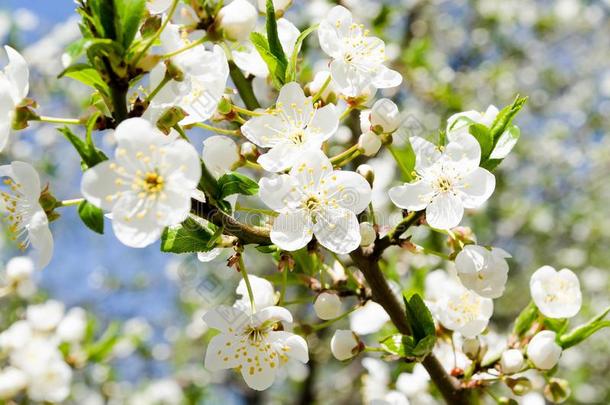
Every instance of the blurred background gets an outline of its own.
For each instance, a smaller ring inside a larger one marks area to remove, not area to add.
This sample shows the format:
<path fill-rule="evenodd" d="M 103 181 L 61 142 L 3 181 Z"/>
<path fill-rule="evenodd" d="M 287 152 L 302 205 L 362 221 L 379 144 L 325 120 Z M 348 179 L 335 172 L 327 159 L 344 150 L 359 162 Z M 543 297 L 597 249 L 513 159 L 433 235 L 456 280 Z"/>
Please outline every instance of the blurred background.
<path fill-rule="evenodd" d="M 513 254 L 507 292 L 496 304 L 492 327 L 504 332 L 530 298 L 525 292 L 531 273 L 543 264 L 571 268 L 580 276 L 586 302 L 577 321 L 586 319 L 610 304 L 610 139 L 606 135 L 610 127 L 610 1 L 545 0 L 471 1 L 390 1 L 352 0 L 339 2 L 354 11 L 356 18 L 385 40 L 392 66 L 405 76 L 401 88 L 383 94 L 391 98 L 429 134 L 439 130 L 452 113 L 472 109 L 484 111 L 490 103 L 504 107 L 518 94 L 530 97 L 515 123 L 521 128 L 521 140 L 497 172 L 498 188 L 485 209 L 467 220 L 481 243 L 502 247 Z M 41 289 L 70 307 L 77 305 L 90 310 L 102 325 L 118 319 L 125 330 L 141 335 L 141 345 L 92 373 L 95 384 L 104 388 L 99 400 L 121 403 L 146 390 L 151 381 L 179 381 L 191 403 L 269 403 L 292 403 L 295 397 L 313 402 L 320 392 L 340 403 L 359 403 L 362 399 L 352 385 L 368 370 L 355 362 L 344 368 L 336 363 L 310 379 L 308 367 L 289 369 L 284 381 L 262 396 L 250 394 L 230 375 L 211 375 L 202 368 L 206 327 L 200 320 L 202 310 L 219 301 L 231 302 L 239 278 L 226 268 L 222 257 L 211 263 L 160 253 L 155 245 L 145 249 L 129 249 L 118 242 L 111 231 L 99 236 L 85 229 L 74 210 L 63 209 L 61 219 L 51 224 L 56 246 L 52 263 L 38 275 Z M 82 113 L 90 95 L 84 85 L 56 77 L 70 61 L 63 56 L 65 48 L 79 37 L 75 7 L 71 0 L 0 0 L 0 42 L 21 50 L 31 67 L 31 97 L 37 100 L 43 115 L 75 117 Z M 76 154 L 51 125 L 35 125 L 15 137 L 1 163 L 16 159 L 35 162 L 56 196 L 65 199 L 79 197 L 80 167 Z M 610 332 L 604 331 L 564 354 L 560 374 L 572 382 L 572 404 L 610 404 Z M 321 19 L 333 4 L 322 0 L 297 0 L 285 16 L 301 29 Z M 393 162 L 383 154 L 372 161 L 377 173 L 376 192 L 382 196 L 396 176 Z M 326 343 L 308 341 L 323 363 L 330 362 Z M 7 238 L 1 249 L 4 262 L 17 253 Z M 395 263 L 397 273 L 406 277 L 415 264 Z M 307 53 L 320 56 L 315 34 L 308 41 Z M 273 266 L 263 260 L 255 274 L 272 274 Z M 379 211 L 391 209 L 383 197 L 376 197 Z M 113 145 L 110 135 L 99 144 L 108 149 Z M 432 269 L 436 264 L 425 262 L 416 265 Z M 320 377 L 332 372 L 332 380 Z"/>

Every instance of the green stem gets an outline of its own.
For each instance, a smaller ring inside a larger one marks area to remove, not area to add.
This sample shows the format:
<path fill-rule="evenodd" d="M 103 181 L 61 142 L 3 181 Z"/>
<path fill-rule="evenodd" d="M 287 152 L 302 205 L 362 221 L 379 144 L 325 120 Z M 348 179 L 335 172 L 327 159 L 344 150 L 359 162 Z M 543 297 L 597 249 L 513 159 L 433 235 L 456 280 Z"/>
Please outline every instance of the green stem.
<path fill-rule="evenodd" d="M 176 10 L 180 0 L 173 0 L 170 8 L 166 18 L 160 27 L 157 31 L 149 40 L 145 46 L 142 50 L 136 57 L 132 63 L 133 66 L 137 66 L 138 62 L 145 56 L 148 51 L 159 37 L 170 21 L 174 14 Z"/>
<path fill-rule="evenodd" d="M 40 116 L 35 120 L 37 121 L 56 124 L 75 125 L 83 125 L 83 122 L 79 119 L 65 118 L 61 118 L 44 116 Z"/>
<path fill-rule="evenodd" d="M 252 313 L 256 312 L 255 304 L 254 300 L 254 296 L 248 276 L 243 258 L 243 254 L 239 252 L 239 264 L 240 272 L 244 281 L 245 282 L 250 301 L 252 312 Z"/>
<path fill-rule="evenodd" d="M 284 301 L 286 294 L 288 278 L 288 268 L 284 268 L 283 272 L 282 273 L 282 283 L 278 305 L 282 305 Z"/>
<path fill-rule="evenodd" d="M 146 103 L 150 103 L 154 98 L 162 89 L 164 86 L 172 80 L 170 76 L 166 74 L 161 81 L 150 94 L 146 97 L 145 101 Z"/>
<path fill-rule="evenodd" d="M 237 112 L 244 115 L 253 116 L 262 116 L 266 114 L 264 114 L 260 112 L 253 111 L 240 107 L 236 105 L 232 105 L 232 109 Z"/>
<path fill-rule="evenodd" d="M 361 154 L 358 144 L 357 143 L 343 152 L 335 156 L 330 159 L 333 166 L 342 166 L 346 164 L 353 159 Z"/>
<path fill-rule="evenodd" d="M 168 59 L 193 48 L 198 45 L 202 44 L 208 39 L 207 36 L 203 36 L 203 37 L 191 43 L 184 47 L 172 52 L 165 54 L 160 57 L 163 59 Z"/>
<path fill-rule="evenodd" d="M 212 131 L 221 134 L 228 135 L 237 136 L 241 135 L 239 130 L 234 130 L 221 128 L 213 126 L 203 123 L 196 123 L 193 125 L 210 131 Z"/>
<path fill-rule="evenodd" d="M 63 200 L 59 202 L 58 208 L 59 207 L 63 207 L 79 205 L 81 203 L 86 200 L 83 198 L 77 198 L 75 199 Z"/>
<path fill-rule="evenodd" d="M 117 123 L 120 123 L 129 117 L 128 116 L 127 97 L 128 87 L 120 85 L 122 86 L 110 86 L 112 102 L 114 111 L 113 117 Z"/>
<path fill-rule="evenodd" d="M 316 103 L 322 96 L 325 90 L 326 90 L 330 83 L 332 79 L 330 75 L 330 73 L 328 77 L 325 81 L 322 86 L 318 91 L 313 97 L 312 99 L 312 103 Z"/>
<path fill-rule="evenodd" d="M 229 62 L 230 71 L 230 75 L 239 93 L 241 98 L 246 106 L 248 110 L 255 110 L 261 107 L 255 95 L 253 90 L 251 81 L 247 80 L 242 72 L 233 61 Z"/>
<path fill-rule="evenodd" d="M 345 109 L 339 118 L 339 121 L 342 121 L 350 115 L 350 113 L 355 109 L 351 106 L 349 106 L 349 107 Z"/>
<path fill-rule="evenodd" d="M 357 306 L 337 317 L 321 323 L 317 324 L 311 326 L 313 331 L 316 331 L 327 327 L 338 321 L 339 321 L 345 318 L 359 307 Z"/>

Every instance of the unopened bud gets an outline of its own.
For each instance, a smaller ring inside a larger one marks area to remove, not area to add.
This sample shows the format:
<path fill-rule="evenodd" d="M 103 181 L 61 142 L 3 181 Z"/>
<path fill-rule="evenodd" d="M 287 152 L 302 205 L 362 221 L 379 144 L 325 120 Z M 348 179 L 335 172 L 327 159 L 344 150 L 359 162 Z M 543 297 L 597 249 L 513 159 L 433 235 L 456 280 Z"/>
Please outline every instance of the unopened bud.
<path fill-rule="evenodd" d="M 377 135 L 371 132 L 363 133 L 359 138 L 358 145 L 360 149 L 365 156 L 373 156 L 378 152 L 382 145 L 381 141 Z"/>
<path fill-rule="evenodd" d="M 554 403 L 561 403 L 566 401 L 570 397 L 571 393 L 571 389 L 567 380 L 556 378 L 551 378 L 547 384 L 544 389 L 544 395 L 546 399 Z"/>
<path fill-rule="evenodd" d="M 370 115 L 370 119 L 372 130 L 377 133 L 391 133 L 395 131 L 400 124 L 400 114 L 398 108 L 395 103 L 388 99 L 380 99 L 372 107 Z"/>
<path fill-rule="evenodd" d="M 276 14 L 280 16 L 283 15 L 287 8 L 292 4 L 292 0 L 273 0 L 273 3 Z M 259 11 L 262 13 L 266 13 L 266 0 L 258 0 L 257 2 Z"/>
<path fill-rule="evenodd" d="M 171 60 L 167 60 L 165 61 L 166 69 L 166 77 L 168 77 L 178 82 L 180 82 L 184 80 L 184 75 L 183 71 L 176 66 L 176 65 L 171 62 Z"/>
<path fill-rule="evenodd" d="M 336 330 L 331 340 L 330 347 L 331 345 L 331 352 L 336 359 L 342 361 L 347 360 L 357 355 L 363 348 L 363 347 L 357 335 L 350 330 Z"/>
<path fill-rule="evenodd" d="M 515 395 L 520 395 L 518 396 L 524 395 L 529 392 L 532 388 L 532 382 L 528 378 L 524 377 L 517 378 L 506 378 L 505 382 Z"/>
<path fill-rule="evenodd" d="M 373 226 L 368 222 L 363 222 L 359 224 L 360 230 L 361 239 L 360 246 L 368 246 L 375 242 L 377 234 Z"/>
<path fill-rule="evenodd" d="M 536 334 L 529 343 L 527 349 L 527 358 L 533 363 L 536 368 L 543 370 L 551 370 L 558 362 L 562 352 L 561 347 L 556 342 L 556 332 L 545 330 Z"/>
<path fill-rule="evenodd" d="M 317 296 L 314 305 L 314 310 L 316 314 L 319 318 L 324 320 L 328 320 L 336 318 L 340 315 L 342 311 L 340 298 L 337 294 L 330 292 L 323 292 Z"/>
<path fill-rule="evenodd" d="M 462 348 L 463 353 L 470 359 L 474 360 L 478 358 L 481 347 L 480 341 L 476 338 L 468 338 L 463 341 Z"/>
<path fill-rule="evenodd" d="M 240 153 L 242 157 L 246 160 L 251 162 L 256 161 L 259 155 L 258 150 L 256 146 L 250 142 L 244 142 L 240 147 Z"/>
<path fill-rule="evenodd" d="M 512 374 L 517 372 L 521 370 L 523 366 L 524 360 L 523 354 L 520 350 L 514 349 L 503 351 L 500 361 L 501 368 L 503 373 L 508 374 Z"/>
<path fill-rule="evenodd" d="M 245 0 L 235 0 L 220 9 L 218 14 L 219 24 L 225 35 L 228 39 L 236 41 L 246 40 L 255 27 L 258 15 L 256 8 L 249 2 Z"/>
<path fill-rule="evenodd" d="M 372 186 L 375 178 L 375 175 L 374 170 L 370 165 L 366 164 L 363 164 L 358 166 L 356 170 L 358 174 L 359 174 L 366 179 L 368 183 Z"/>

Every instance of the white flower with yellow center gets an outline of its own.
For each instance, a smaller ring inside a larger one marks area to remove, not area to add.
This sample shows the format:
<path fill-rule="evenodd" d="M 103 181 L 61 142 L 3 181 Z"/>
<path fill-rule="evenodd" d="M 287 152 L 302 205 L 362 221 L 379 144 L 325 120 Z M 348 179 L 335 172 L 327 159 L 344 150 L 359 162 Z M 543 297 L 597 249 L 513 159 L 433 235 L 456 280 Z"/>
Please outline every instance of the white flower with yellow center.
<path fill-rule="evenodd" d="M 260 196 L 264 203 L 280 214 L 275 218 L 270 236 L 273 243 L 284 250 L 295 251 L 307 245 L 314 235 L 321 245 L 338 254 L 346 254 L 358 248 L 361 240 L 358 221 L 356 215 L 365 210 L 371 199 L 371 189 L 369 183 L 360 175 L 354 172 L 334 170 L 328 158 L 319 150 L 304 151 L 288 174 L 260 179 Z"/>
<path fill-rule="evenodd" d="M 275 108 L 264 115 L 252 118 L 242 126 L 241 130 L 245 137 L 253 143 L 264 148 L 269 148 L 269 151 L 258 158 L 258 163 L 266 170 L 274 172 L 282 171 L 293 166 L 305 150 L 317 149 L 337 131 L 339 120 L 335 106 L 330 104 L 319 109 L 313 106 L 312 97 L 306 97 L 299 84 L 295 82 L 291 82 L 282 87 Z"/>
<path fill-rule="evenodd" d="M 473 337 L 483 332 L 486 327 L 493 312 L 493 301 L 488 298 L 484 298 L 456 283 L 455 287 L 447 290 L 445 297 L 441 299 L 438 305 L 437 317 L 442 325 L 448 329 L 460 332 L 464 337 L 469 338 Z"/>
<path fill-rule="evenodd" d="M 82 193 L 89 202 L 105 210 L 111 211 L 114 232 L 120 241 L 130 247 L 144 247 L 157 240 L 165 227 L 178 224 L 186 219 L 191 207 L 191 196 L 195 190 L 201 175 L 201 169 L 199 157 L 195 149 L 186 141 L 165 135 L 142 118 L 132 118 L 121 123 L 116 129 L 115 134 L 118 144 L 114 160 L 102 162 L 84 173 L 81 185 Z"/>
<path fill-rule="evenodd" d="M 530 280 L 530 289 L 531 295 L 536 305 L 542 314 L 550 318 L 570 318 L 576 315 L 580 309 L 582 304 L 582 295 L 578 278 L 570 269 L 563 269 L 557 272 L 552 266 L 543 266 L 536 271 L 532 276 Z"/>
<path fill-rule="evenodd" d="M 37 258 L 37 268 L 43 268 L 50 262 L 53 252 L 53 238 L 49 228 L 48 217 L 39 202 L 41 194 L 41 188 L 40 179 L 35 169 L 28 163 L 15 161 L 8 165 L 0 166 L 0 176 L 5 178 L 3 183 L 5 188 L 0 194 L 4 219 L 8 224 L 12 239 L 18 241 L 19 248 L 24 250 L 31 245 Z"/>
<path fill-rule="evenodd" d="M 344 95 L 350 97 L 355 97 L 360 95 L 371 86 L 380 89 L 398 86 L 403 80 L 399 73 L 388 68 L 383 64 L 386 59 L 384 42 L 379 38 L 370 36 L 368 31 L 360 24 L 354 23 L 351 12 L 341 6 L 336 6 L 330 10 L 326 19 L 321 22 L 318 31 L 318 36 L 322 50 L 333 59 L 330 65 L 331 74 L 334 81 Z"/>
<path fill-rule="evenodd" d="M 426 210 L 426 219 L 430 226 L 440 229 L 449 229 L 458 225 L 463 217 L 464 209 L 478 208 L 491 196 L 495 187 L 495 177 L 487 170 L 479 167 L 481 153 L 479 144 L 473 136 L 461 138 L 457 141 L 451 141 L 443 148 L 439 148 L 424 139 L 416 137 L 411 138 L 411 143 L 416 155 L 415 169 L 419 178 L 414 182 L 391 188 L 389 195 L 394 204 L 401 208 L 413 211 Z"/>
<path fill-rule="evenodd" d="M 302 337 L 286 331 L 278 330 L 280 322 L 292 322 L 292 316 L 287 309 L 276 306 L 267 307 L 253 314 L 235 307 L 219 306 L 207 312 L 202 319 L 209 327 L 219 330 L 220 334 L 213 337 L 208 346 L 205 358 L 205 367 L 211 371 L 226 369 L 235 369 L 241 373 L 247 385 L 251 388 L 257 390 L 265 390 L 272 385 L 281 367 L 287 363 L 290 357 L 306 364 L 309 359 L 306 341 Z"/>
<path fill-rule="evenodd" d="M 498 298 L 503 294 L 507 280 L 509 268 L 505 258 L 511 257 L 509 253 L 500 248 L 494 248 L 488 249 L 482 246 L 474 245 L 467 245 L 456 257 L 455 262 L 457 273 L 460 280 L 464 286 L 482 296 L 488 298 Z"/>
<path fill-rule="evenodd" d="M 12 127 L 16 107 L 25 99 L 29 91 L 29 69 L 26 61 L 18 52 L 9 46 L 4 46 L 5 50 L 7 54 L 9 62 L 0 73 L 0 151 L 4 150 L 9 140 L 10 131 Z"/>

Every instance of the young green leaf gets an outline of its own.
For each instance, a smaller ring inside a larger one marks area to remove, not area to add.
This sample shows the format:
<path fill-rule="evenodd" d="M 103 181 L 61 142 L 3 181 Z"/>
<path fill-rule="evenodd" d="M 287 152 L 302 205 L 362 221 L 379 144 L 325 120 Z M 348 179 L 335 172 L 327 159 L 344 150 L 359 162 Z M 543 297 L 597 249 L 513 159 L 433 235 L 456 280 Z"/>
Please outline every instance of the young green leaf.
<path fill-rule="evenodd" d="M 415 293 L 409 299 L 405 294 L 403 297 L 407 313 L 407 320 L 410 324 L 411 330 L 416 342 L 418 342 L 429 336 L 435 336 L 435 326 L 432 315 L 419 294 Z"/>
<path fill-rule="evenodd" d="M 279 38 L 276 19 L 275 11 L 274 7 L 273 0 L 267 0 L 266 5 L 266 25 L 267 37 L 270 51 L 282 65 L 283 73 L 282 78 L 286 77 L 284 76 L 287 64 L 287 60 L 282 46 Z"/>
<path fill-rule="evenodd" d="M 85 141 L 75 134 L 67 127 L 60 128 L 58 129 L 68 140 L 73 146 L 81 158 L 83 170 L 92 167 L 101 162 L 107 159 L 106 155 L 94 146 L 91 136 L 91 132 L 93 127 L 91 118 L 88 125 L 87 135 Z"/>
<path fill-rule="evenodd" d="M 527 101 L 527 97 L 521 97 L 517 96 L 515 100 L 511 105 L 507 106 L 500 111 L 497 116 L 490 128 L 490 136 L 493 141 L 493 145 L 495 146 L 499 140 L 501 135 L 507 130 L 513 119 L 516 115 L 523 107 Z"/>
<path fill-rule="evenodd" d="M 513 334 L 519 337 L 523 337 L 531 328 L 533 324 L 537 319 L 539 314 L 538 309 L 533 301 L 532 300 L 521 312 L 516 319 L 515 324 L 513 330 Z"/>
<path fill-rule="evenodd" d="M 257 183 L 253 180 L 246 176 L 236 172 L 229 172 L 220 177 L 218 181 L 219 193 L 217 196 L 218 199 L 224 199 L 228 196 L 235 194 L 250 195 L 255 195 L 258 191 L 259 188 Z"/>
<path fill-rule="evenodd" d="M 95 232 L 102 234 L 104 233 L 104 216 L 103 211 L 99 208 L 86 201 L 82 201 L 78 207 L 78 213 L 81 219 L 86 226 Z"/>
<path fill-rule="evenodd" d="M 476 139 L 479 144 L 481 148 L 481 162 L 485 162 L 491 154 L 493 146 L 493 139 L 491 138 L 490 131 L 485 125 L 476 123 L 474 123 L 469 126 L 469 131 L 472 136 Z"/>
<path fill-rule="evenodd" d="M 216 233 L 200 224 L 192 218 L 189 218 L 178 226 L 166 228 L 161 237 L 161 251 L 175 253 L 188 253 L 209 251 L 213 247 L 214 239 Z"/>
<path fill-rule="evenodd" d="M 124 49 L 127 49 L 133 41 L 139 29 L 141 21 L 144 15 L 146 3 L 146 0 L 114 0 L 116 12 L 118 16 L 116 19 L 117 29 L 119 38 L 118 39 Z"/>
<path fill-rule="evenodd" d="M 564 350 L 580 343 L 599 330 L 610 326 L 610 322 L 604 319 L 610 311 L 610 307 L 584 324 L 580 325 L 577 327 L 566 333 L 559 338 L 559 343 Z"/>
<path fill-rule="evenodd" d="M 271 76 L 274 86 L 279 89 L 284 84 L 285 72 L 285 65 L 270 51 L 268 42 L 265 36 L 257 32 L 251 32 L 250 37 L 251 41 L 267 66 Z"/>
<path fill-rule="evenodd" d="M 291 56 L 286 70 L 285 82 L 288 83 L 296 80 L 296 76 L 298 56 L 301 50 L 304 40 L 313 32 L 319 28 L 319 24 L 315 24 L 317 25 L 312 26 L 301 32 L 297 39 Z"/>
<path fill-rule="evenodd" d="M 107 85 L 96 70 L 88 64 L 81 63 L 73 65 L 67 68 L 58 75 L 58 78 L 64 77 L 68 77 L 78 81 L 99 91 L 105 95 L 109 95 L 109 89 Z"/>

